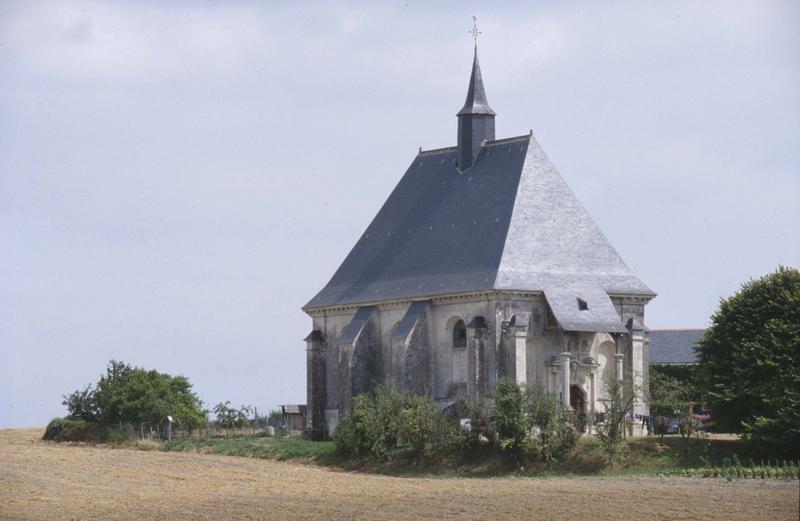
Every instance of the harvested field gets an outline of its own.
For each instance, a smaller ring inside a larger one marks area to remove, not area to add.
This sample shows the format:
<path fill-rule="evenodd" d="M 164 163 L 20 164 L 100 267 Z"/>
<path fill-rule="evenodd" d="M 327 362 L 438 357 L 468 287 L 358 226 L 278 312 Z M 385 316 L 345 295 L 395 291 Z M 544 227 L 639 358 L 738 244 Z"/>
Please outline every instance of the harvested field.
<path fill-rule="evenodd" d="M 532 519 L 553 520 L 643 518 L 649 519 L 758 520 L 798 520 L 798 481 L 726 480 L 670 478 L 556 478 L 538 479 L 509 477 L 485 479 L 402 478 L 350 473 L 291 463 L 222 456 L 52 444 L 40 441 L 41 430 L 0 430 L 0 520 L 223 519 L 227 520 L 264 519 L 292 520 L 297 519 L 439 519 Z"/>

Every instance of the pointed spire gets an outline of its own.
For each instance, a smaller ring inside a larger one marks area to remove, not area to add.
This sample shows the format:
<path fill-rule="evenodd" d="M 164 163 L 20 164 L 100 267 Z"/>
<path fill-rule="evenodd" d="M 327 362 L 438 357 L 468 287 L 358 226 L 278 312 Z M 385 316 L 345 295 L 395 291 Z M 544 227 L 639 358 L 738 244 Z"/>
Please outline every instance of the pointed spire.
<path fill-rule="evenodd" d="M 496 113 L 492 110 L 487 101 L 477 52 L 477 43 L 474 49 L 474 58 L 467 96 L 464 106 L 457 114 L 459 116 L 470 114 L 474 114 L 495 115 Z"/>
<path fill-rule="evenodd" d="M 476 42 L 475 46 L 473 64 L 466 101 L 463 107 L 458 114 L 458 157 L 457 161 L 458 167 L 462 172 L 473 165 L 478 157 L 484 142 L 495 140 L 495 113 L 488 104 L 479 63 Z M 476 21 L 473 16 L 474 26 L 471 32 L 476 40 L 478 34 Z"/>

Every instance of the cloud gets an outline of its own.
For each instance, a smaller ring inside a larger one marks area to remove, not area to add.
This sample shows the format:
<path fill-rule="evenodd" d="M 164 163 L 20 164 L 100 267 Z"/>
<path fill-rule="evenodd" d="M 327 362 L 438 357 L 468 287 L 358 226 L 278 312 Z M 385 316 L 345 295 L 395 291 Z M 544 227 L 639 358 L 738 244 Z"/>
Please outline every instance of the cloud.
<path fill-rule="evenodd" d="M 59 395 L 96 378 L 110 357 L 188 375 L 207 402 L 226 400 L 269 407 L 281 402 L 302 402 L 304 394 L 304 337 L 311 323 L 298 308 L 326 282 L 397 182 L 419 147 L 448 146 L 455 140 L 455 113 L 463 102 L 472 58 L 471 15 L 477 15 L 482 32 L 479 48 L 490 103 L 497 112 L 498 137 L 533 132 L 619 252 L 660 295 L 647 309 L 650 327 L 702 326 L 720 298 L 779 264 L 799 265 L 800 133 L 799 3 L 793 2 L 673 2 L 662 4 L 618 1 L 543 4 L 466 2 L 451 3 L 225 2 L 18 2 L 0 6 L 0 245 L 0 410 L 19 411 L 0 417 L 0 425 L 38 425 L 61 412 Z"/>
<path fill-rule="evenodd" d="M 79 3 L 25 4 L 5 21 L 6 43 L 19 73 L 31 73 L 50 82 L 98 82 L 129 85 L 149 84 L 195 77 L 223 77 L 236 71 L 250 57 L 270 52 L 273 48 L 272 33 L 263 29 L 255 9 L 244 5 L 206 9 L 186 4 L 120 4 L 80 2 Z"/>

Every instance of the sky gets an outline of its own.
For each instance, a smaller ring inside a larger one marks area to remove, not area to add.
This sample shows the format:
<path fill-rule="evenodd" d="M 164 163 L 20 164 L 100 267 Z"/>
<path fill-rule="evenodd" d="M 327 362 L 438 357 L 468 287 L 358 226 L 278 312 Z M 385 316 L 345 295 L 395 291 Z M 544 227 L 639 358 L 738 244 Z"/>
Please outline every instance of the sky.
<path fill-rule="evenodd" d="M 60 396 L 98 379 L 111 358 L 188 377 L 205 403 L 251 404 L 264 411 L 281 403 L 305 403 L 305 344 L 312 321 L 299 309 L 328 281 L 418 152 L 456 143 L 456 113 L 463 104 L 472 61 L 471 16 L 478 16 L 480 59 L 489 102 L 496 112 L 497 138 L 532 133 L 628 265 L 659 296 L 646 307 L 649 328 L 705 327 L 719 302 L 746 282 L 783 266 L 800 266 L 800 2 L 641 2 L 626 1 L 558 2 L 45 2 L 0 0 L 0 428 L 38 426 L 65 413 Z"/>

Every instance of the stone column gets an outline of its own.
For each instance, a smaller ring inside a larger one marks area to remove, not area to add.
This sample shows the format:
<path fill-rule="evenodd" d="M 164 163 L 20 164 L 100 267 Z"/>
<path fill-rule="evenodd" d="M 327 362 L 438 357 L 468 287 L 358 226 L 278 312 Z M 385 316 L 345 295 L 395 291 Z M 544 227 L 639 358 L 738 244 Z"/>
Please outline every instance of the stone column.
<path fill-rule="evenodd" d="M 625 356 L 624 353 L 617 353 L 614 355 L 615 363 L 615 374 L 616 378 L 620 381 L 624 379 L 624 360 Z"/>
<path fill-rule="evenodd" d="M 571 354 L 568 352 L 561 352 L 561 369 L 562 399 L 562 407 L 566 410 L 571 410 L 570 401 L 570 358 Z"/>
<path fill-rule="evenodd" d="M 515 355 L 515 381 L 519 384 L 527 384 L 527 366 L 526 368 L 527 358 L 526 348 L 527 340 L 527 335 L 526 328 L 522 327 L 516 327 L 514 333 Z"/>
<path fill-rule="evenodd" d="M 474 333 L 474 384 L 475 386 L 474 393 L 469 396 L 480 395 L 486 395 L 488 392 L 488 366 L 486 358 L 486 339 L 488 335 L 488 331 L 483 317 L 476 317 Z"/>
<path fill-rule="evenodd" d="M 352 381 L 351 360 L 354 349 L 352 343 L 343 342 L 338 344 L 338 350 L 339 354 L 337 378 L 338 388 L 338 408 L 340 417 L 344 414 L 350 411 L 352 400 Z"/>
<path fill-rule="evenodd" d="M 315 330 L 306 338 L 307 348 L 307 403 L 305 423 L 306 436 L 314 440 L 322 440 L 325 436 L 326 377 L 325 348 L 323 335 L 320 330 Z"/>
<path fill-rule="evenodd" d="M 631 369 L 630 374 L 634 395 L 634 401 L 633 412 L 635 416 L 648 415 L 648 408 L 643 396 L 644 374 L 643 360 L 644 340 L 644 333 L 636 330 L 631 337 Z"/>
<path fill-rule="evenodd" d="M 590 401 L 589 416 L 591 419 L 591 421 L 587 422 L 587 435 L 593 435 L 593 430 L 595 418 L 595 413 L 596 409 L 595 405 L 596 397 L 596 375 L 594 371 L 589 373 L 590 385 Z"/>

